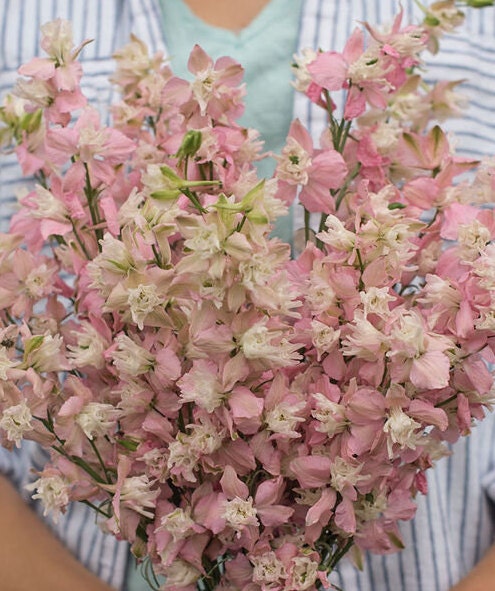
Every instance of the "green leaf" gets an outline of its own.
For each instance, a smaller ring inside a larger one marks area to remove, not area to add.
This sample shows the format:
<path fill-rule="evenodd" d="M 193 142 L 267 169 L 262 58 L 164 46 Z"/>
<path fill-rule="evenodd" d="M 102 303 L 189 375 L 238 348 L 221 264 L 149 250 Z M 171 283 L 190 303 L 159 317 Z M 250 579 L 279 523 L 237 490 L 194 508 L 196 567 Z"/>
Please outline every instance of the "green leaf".
<path fill-rule="evenodd" d="M 435 15 L 427 14 L 423 21 L 424 25 L 434 27 L 440 25 L 440 21 L 437 17 L 433 16 Z"/>
<path fill-rule="evenodd" d="M 405 548 L 405 546 L 398 536 L 392 532 L 386 532 L 389 538 L 394 546 L 401 550 Z"/>
<path fill-rule="evenodd" d="M 194 156 L 200 148 L 202 141 L 202 135 L 201 131 L 197 130 L 189 130 L 184 136 L 181 145 L 177 151 L 176 155 L 179 160 L 183 160 L 186 158 Z"/>
<path fill-rule="evenodd" d="M 466 0 L 466 5 L 473 8 L 480 8 L 492 6 L 494 5 L 494 0 Z"/>
<path fill-rule="evenodd" d="M 151 198 L 161 201 L 171 201 L 177 199 L 182 192 L 178 189 L 164 189 L 162 190 L 156 191 L 150 194 Z"/>
<path fill-rule="evenodd" d="M 126 449 L 133 452 L 137 450 L 139 444 L 140 443 L 135 440 L 128 438 L 122 438 L 117 441 L 117 443 Z"/>
<path fill-rule="evenodd" d="M 182 186 L 185 182 L 182 178 L 175 173 L 171 168 L 165 165 L 164 165 L 160 167 L 160 170 L 163 176 L 170 181 L 171 181 L 178 186 Z"/>
<path fill-rule="evenodd" d="M 25 342 L 24 357 L 26 358 L 30 353 L 39 348 L 42 344 L 44 339 L 44 335 L 40 335 L 32 337 Z"/>

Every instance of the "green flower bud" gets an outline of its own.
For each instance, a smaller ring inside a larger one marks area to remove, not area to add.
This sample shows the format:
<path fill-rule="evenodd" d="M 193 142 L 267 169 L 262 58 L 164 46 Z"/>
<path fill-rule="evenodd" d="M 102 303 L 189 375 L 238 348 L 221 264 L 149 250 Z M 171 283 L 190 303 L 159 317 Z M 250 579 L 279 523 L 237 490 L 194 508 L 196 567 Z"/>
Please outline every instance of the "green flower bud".
<path fill-rule="evenodd" d="M 495 5 L 494 4 L 494 0 L 465 0 L 466 6 L 468 6 L 474 8 L 481 8 L 491 6 Z"/>
<path fill-rule="evenodd" d="M 195 130 L 189 130 L 184 136 L 182 143 L 177 152 L 176 155 L 179 160 L 183 160 L 187 158 L 195 155 L 198 151 L 201 145 L 202 141 L 202 135 L 201 131 Z"/>

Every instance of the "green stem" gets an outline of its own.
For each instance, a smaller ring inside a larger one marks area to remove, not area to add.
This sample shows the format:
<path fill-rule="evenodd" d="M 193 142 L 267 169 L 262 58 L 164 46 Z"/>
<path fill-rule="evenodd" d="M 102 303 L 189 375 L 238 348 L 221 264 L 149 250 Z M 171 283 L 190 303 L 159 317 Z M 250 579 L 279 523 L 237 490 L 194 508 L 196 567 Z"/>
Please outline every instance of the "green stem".
<path fill-rule="evenodd" d="M 310 238 L 310 213 L 305 207 L 304 210 L 304 216 L 305 244 L 307 244 Z"/>
<path fill-rule="evenodd" d="M 339 551 L 334 554 L 330 563 L 330 570 L 334 570 L 333 569 L 338 563 L 345 554 L 349 551 L 353 544 L 353 538 L 350 538 L 343 548 Z"/>
<path fill-rule="evenodd" d="M 351 182 L 355 179 L 359 172 L 361 167 L 361 163 L 357 163 L 355 167 L 351 173 L 347 178 L 344 184 L 340 189 L 335 200 L 335 208 L 337 212 Z"/>
<path fill-rule="evenodd" d="M 152 244 L 152 249 L 156 263 L 159 268 L 163 268 L 163 263 L 161 255 L 156 245 L 157 244 Z"/>
<path fill-rule="evenodd" d="M 85 256 L 89 261 L 92 258 L 88 252 L 77 231 L 73 220 L 71 220 L 72 230 L 76 240 Z"/>
<path fill-rule="evenodd" d="M 85 193 L 91 217 L 94 226 L 98 226 L 101 222 L 97 203 L 96 199 L 99 192 L 92 187 L 89 173 L 89 169 L 86 163 L 84 163 L 85 171 Z M 101 228 L 96 228 L 95 233 L 97 240 L 99 249 L 102 250 L 99 242 L 103 237 L 103 232 Z"/>
<path fill-rule="evenodd" d="M 88 438 L 90 444 L 93 450 L 104 473 L 108 483 L 111 484 L 113 483 L 113 480 L 106 466 L 96 445 L 93 439 Z"/>
<path fill-rule="evenodd" d="M 182 188 L 181 191 L 191 202 L 196 209 L 202 214 L 207 213 L 207 211 L 201 204 L 198 198 L 195 193 L 194 193 L 187 188 Z"/>
<path fill-rule="evenodd" d="M 322 213 L 320 217 L 320 220 L 318 232 L 322 232 L 324 230 L 325 226 L 325 222 L 328 216 L 328 214 Z M 318 249 L 323 250 L 323 242 L 319 239 L 316 240 L 316 245 Z"/>
<path fill-rule="evenodd" d="M 141 574 L 150 587 L 152 591 L 159 591 L 160 587 L 160 584 L 154 571 L 153 566 L 150 559 L 146 558 L 141 564 Z"/>
<path fill-rule="evenodd" d="M 110 514 L 102 510 L 101 508 L 87 500 L 83 499 L 80 501 L 98 513 L 109 519 L 111 516 Z"/>
<path fill-rule="evenodd" d="M 347 120 L 347 121 L 343 119 L 341 123 L 341 131 L 340 133 L 338 151 L 341 153 L 343 153 L 350 131 L 352 124 L 352 120 Z"/>
<path fill-rule="evenodd" d="M 319 228 L 319 230 L 317 231 L 321 232 L 324 230 L 325 226 L 326 219 L 328 218 L 328 214 L 321 214 Z"/>
<path fill-rule="evenodd" d="M 456 399 L 458 395 L 456 393 L 445 400 L 436 404 L 435 403 L 435 408 L 441 408 L 448 405 L 448 404 Z"/>
<path fill-rule="evenodd" d="M 81 468 L 96 482 L 100 484 L 107 484 L 107 482 L 92 468 L 83 460 L 77 456 L 73 456 L 69 454 L 62 448 L 58 446 L 52 446 L 52 449 L 62 455 L 75 464 Z"/>
<path fill-rule="evenodd" d="M 183 433 L 185 433 L 186 432 L 184 419 L 183 417 L 182 410 L 182 406 L 178 414 L 178 419 L 177 419 L 179 430 Z"/>
<path fill-rule="evenodd" d="M 151 403 L 150 405 L 150 409 L 151 408 L 161 416 L 161 417 L 166 418 L 167 418 L 166 415 L 165 415 L 158 409 L 154 403 Z"/>
<path fill-rule="evenodd" d="M 36 181 L 40 184 L 43 188 L 48 190 L 48 184 L 46 175 L 43 170 L 39 170 L 34 176 Z"/>
<path fill-rule="evenodd" d="M 325 104 L 332 136 L 334 139 L 338 125 L 335 117 L 333 113 L 332 104 L 333 104 L 330 93 L 327 89 L 324 89 L 323 92 L 325 99 Z"/>
<path fill-rule="evenodd" d="M 5 314 L 7 318 L 7 319 L 10 323 L 14 325 L 18 323 L 16 321 L 14 318 L 8 310 L 5 310 Z"/>
<path fill-rule="evenodd" d="M 236 229 L 237 232 L 241 232 L 242 229 L 247 219 L 247 218 L 246 214 L 244 214 L 241 220 L 237 226 Z"/>

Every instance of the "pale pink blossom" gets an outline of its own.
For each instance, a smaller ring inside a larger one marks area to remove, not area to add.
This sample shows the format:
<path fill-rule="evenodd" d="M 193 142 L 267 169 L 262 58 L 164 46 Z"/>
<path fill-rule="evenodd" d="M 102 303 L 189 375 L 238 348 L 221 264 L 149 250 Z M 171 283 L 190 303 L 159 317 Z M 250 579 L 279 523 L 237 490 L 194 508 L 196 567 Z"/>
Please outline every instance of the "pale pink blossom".
<path fill-rule="evenodd" d="M 280 155 L 263 154 L 259 131 L 241 127 L 235 120 L 243 111 L 242 67 L 228 56 L 215 61 L 197 46 L 188 59 L 192 82 L 177 78 L 160 53 L 149 56 L 145 43 L 135 37 L 116 55 L 117 69 L 113 78 L 123 101 L 112 109 L 115 123 L 105 127 L 78 87 L 81 71 L 69 26 L 59 20 L 44 28 L 41 42 L 48 55 L 20 68 L 25 77 L 16 90 L 25 98 L 7 100 L 0 114 L 2 140 L 14 149 L 25 174 L 36 173 L 38 185 L 21 196 L 9 233 L 0 237 L 0 432 L 2 444 L 10 449 L 28 439 L 54 450 L 33 489 L 48 511 L 63 512 L 70 501 L 81 500 L 100 507 L 103 530 L 129 542 L 138 559 L 149 558 L 167 589 L 194 591 L 213 568 L 218 591 L 313 591 L 326 586 L 330 559 L 351 541 L 356 552 L 390 553 L 402 546 L 398 521 L 413 518 L 417 493 L 427 493 L 426 473 L 460 435 L 467 435 L 494 405 L 493 377 L 495 313 L 494 212 L 484 205 L 494 196 L 493 162 L 478 163 L 457 157 L 454 144 L 434 119 L 458 114 L 461 105 L 453 82 L 428 86 L 422 78 L 422 52 L 436 35 L 432 26 L 404 26 L 402 10 L 387 30 L 368 24 L 352 33 L 342 52 L 306 50 L 295 60 L 296 86 L 329 121 L 317 143 L 300 121 L 293 122 Z M 292 246 L 271 235 L 274 225 L 298 196 L 304 222 L 290 261 Z M 451 1 L 431 6 L 445 30 L 456 22 Z M 258 179 L 256 164 L 262 158 L 275 156 L 276 171 L 271 179 Z"/>
<path fill-rule="evenodd" d="M 35 491 L 32 496 L 33 499 L 39 499 L 42 503 L 44 508 L 43 513 L 45 515 L 52 514 L 54 521 L 58 522 L 61 512 L 65 512 L 70 500 L 70 492 L 71 486 L 67 479 L 53 471 L 46 471 L 36 481 L 26 486 L 27 490 Z"/>

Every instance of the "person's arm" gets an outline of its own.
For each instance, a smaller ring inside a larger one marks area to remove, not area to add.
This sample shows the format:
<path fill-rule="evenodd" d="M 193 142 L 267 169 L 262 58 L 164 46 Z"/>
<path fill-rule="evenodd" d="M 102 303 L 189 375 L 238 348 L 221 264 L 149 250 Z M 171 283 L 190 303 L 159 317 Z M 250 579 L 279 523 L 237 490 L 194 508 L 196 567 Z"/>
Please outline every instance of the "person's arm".
<path fill-rule="evenodd" d="M 0 554 L 1 591 L 96 591 L 112 591 L 111 587 L 102 582 L 77 561 L 72 555 L 55 537 L 49 529 L 25 503 L 11 484 L 5 477 L 0 476 Z"/>
<path fill-rule="evenodd" d="M 451 591 L 486 591 L 495 588 L 495 545 L 490 548 L 482 559 L 470 572 L 467 576 L 451 589 Z"/>

